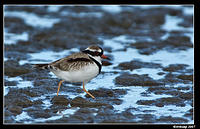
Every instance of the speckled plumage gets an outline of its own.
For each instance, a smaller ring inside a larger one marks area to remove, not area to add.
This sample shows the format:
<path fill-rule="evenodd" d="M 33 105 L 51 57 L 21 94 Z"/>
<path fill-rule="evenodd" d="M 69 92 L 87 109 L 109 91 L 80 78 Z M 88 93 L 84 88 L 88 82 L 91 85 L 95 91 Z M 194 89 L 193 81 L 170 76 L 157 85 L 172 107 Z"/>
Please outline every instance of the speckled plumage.
<path fill-rule="evenodd" d="M 103 49 L 97 46 L 91 46 L 82 51 L 83 52 L 74 53 L 68 56 L 55 61 L 48 64 L 35 64 L 34 67 L 41 69 L 48 69 L 54 73 L 58 78 L 71 82 L 80 82 L 85 81 L 87 82 L 91 80 L 91 79 L 99 74 L 101 70 L 101 57 L 100 57 L 103 53 Z"/>
<path fill-rule="evenodd" d="M 55 74 L 58 78 L 62 79 L 59 84 L 57 94 L 58 95 L 61 83 L 64 81 L 73 82 L 82 82 L 83 84 L 83 90 L 93 98 L 96 98 L 92 95 L 85 89 L 84 84 L 85 82 L 85 84 L 92 79 L 98 75 L 101 71 L 101 67 L 102 63 L 101 62 L 101 58 L 105 58 L 107 57 L 103 55 L 103 49 L 97 46 L 90 46 L 83 51 L 81 52 L 75 53 L 48 64 L 35 64 L 34 67 L 40 69 L 48 69 Z"/>
<path fill-rule="evenodd" d="M 94 63 L 89 57 L 87 54 L 80 52 L 79 53 L 75 53 L 66 57 L 51 63 L 49 65 L 57 68 L 63 71 L 73 71 L 79 69 L 84 66 Z"/>

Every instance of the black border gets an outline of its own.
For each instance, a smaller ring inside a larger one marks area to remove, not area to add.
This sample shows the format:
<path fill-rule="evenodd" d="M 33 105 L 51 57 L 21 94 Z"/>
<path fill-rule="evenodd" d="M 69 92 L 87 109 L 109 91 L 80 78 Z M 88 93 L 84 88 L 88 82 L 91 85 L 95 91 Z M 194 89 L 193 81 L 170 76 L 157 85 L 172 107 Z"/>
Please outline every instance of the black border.
<path fill-rule="evenodd" d="M 94 124 L 90 123 L 86 124 L 75 124 L 77 123 L 71 124 L 61 125 L 57 124 L 31 124 L 27 125 L 21 124 L 3 124 L 3 103 L 0 105 L 2 106 L 1 113 L 2 111 L 1 120 L 2 126 L 0 127 L 6 127 L 6 128 L 10 127 L 12 128 L 21 127 L 19 128 L 24 127 L 26 128 L 30 126 L 40 128 L 48 127 L 49 126 L 58 127 L 58 125 L 66 128 L 66 125 L 68 126 L 77 125 L 79 127 L 87 127 L 88 129 L 88 125 L 95 125 L 90 127 L 94 128 L 101 127 L 106 125 L 110 125 L 118 127 L 124 127 L 124 125 L 130 126 L 134 126 L 134 128 L 146 128 L 144 127 L 153 128 L 172 128 L 175 126 L 187 126 L 187 128 L 190 126 L 194 128 L 198 128 L 200 124 L 200 118 L 199 120 L 200 115 L 199 98 L 199 86 L 200 88 L 199 81 L 199 76 L 200 72 L 199 67 L 199 61 L 195 61 L 195 59 L 197 60 L 199 54 L 197 53 L 199 48 L 200 48 L 200 43 L 198 38 L 199 36 L 199 32 L 200 25 L 199 27 L 200 21 L 200 1 L 198 0 L 195 3 L 195 0 L 161 0 L 145 1 L 139 0 L 125 1 L 121 0 L 93 1 L 86 1 L 80 0 L 74 1 L 54 0 L 33 0 L 35 1 L 29 0 L 31 1 L 25 0 L 2 0 L 0 5 L 13 5 L 11 4 L 18 5 L 38 5 L 36 4 L 44 5 L 42 4 L 48 5 L 52 5 L 56 4 L 57 5 L 61 4 L 86 5 L 102 5 L 111 4 L 124 5 L 122 4 L 131 5 L 145 5 L 143 4 L 160 5 L 173 4 L 177 5 L 182 4 L 189 4 L 194 5 L 194 94 L 194 125 L 192 124 L 142 124 L 144 125 L 138 124 L 131 124 L 119 123 L 121 124 L 115 123 L 111 123 L 105 124 L 107 123 L 101 124 L 100 123 Z M 2 83 L 0 84 L 4 84 L 3 81 L 3 73 L 5 72 L 2 72 Z M 2 15 L 3 13 L 3 6 L 1 6 Z M 3 96 L 1 96 L 1 102 L 3 102 Z M 3 56 L 2 57 L 2 67 L 3 65 Z M 1 90 L 3 93 L 3 87 L 2 85 Z M 2 29 L 3 27 L 3 21 L 2 23 Z M 3 51 L 2 50 L 2 55 L 3 55 Z M 2 42 L 3 44 L 3 39 Z M 98 125 L 100 126 L 95 126 Z"/>
<path fill-rule="evenodd" d="M 16 0 L 18 1 L 14 0 L 2 0 L 2 3 L 5 4 L 195 4 L 195 0 L 132 0 L 126 1 L 128 0 L 103 0 L 99 1 L 95 0 L 86 0 L 88 1 L 80 0 Z M 200 0 L 196 0 L 198 1 Z"/>

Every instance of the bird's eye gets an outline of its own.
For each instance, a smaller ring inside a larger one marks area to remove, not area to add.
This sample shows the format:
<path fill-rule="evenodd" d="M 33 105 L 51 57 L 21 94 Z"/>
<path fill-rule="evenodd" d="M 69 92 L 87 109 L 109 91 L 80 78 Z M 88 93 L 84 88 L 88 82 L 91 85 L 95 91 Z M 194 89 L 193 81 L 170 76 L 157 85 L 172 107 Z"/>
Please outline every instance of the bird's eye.
<path fill-rule="evenodd" d="M 99 54 L 99 52 L 96 51 L 95 54 L 97 57 Z"/>

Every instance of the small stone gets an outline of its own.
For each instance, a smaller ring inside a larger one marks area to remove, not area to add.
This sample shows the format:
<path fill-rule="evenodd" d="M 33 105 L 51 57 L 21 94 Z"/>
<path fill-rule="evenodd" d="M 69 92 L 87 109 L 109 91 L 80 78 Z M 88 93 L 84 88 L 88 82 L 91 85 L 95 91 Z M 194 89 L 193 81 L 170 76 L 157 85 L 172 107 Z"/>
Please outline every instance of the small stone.
<path fill-rule="evenodd" d="M 54 96 L 51 100 L 51 102 L 55 105 L 68 105 L 69 104 L 69 100 L 64 96 L 62 95 L 60 96 Z"/>
<path fill-rule="evenodd" d="M 96 102 L 92 102 L 88 101 L 87 100 L 81 97 L 77 97 L 73 99 L 70 104 L 71 104 L 72 107 L 95 107 L 108 106 L 108 107 L 111 106 L 113 106 L 105 103 Z"/>
<path fill-rule="evenodd" d="M 139 75 L 137 74 L 131 74 L 125 73 L 115 78 L 115 83 L 119 85 L 126 86 L 158 86 L 163 84 L 159 81 L 155 80 L 148 76 L 148 74 Z"/>
<path fill-rule="evenodd" d="M 13 105 L 12 107 L 12 105 L 8 107 L 8 110 L 16 115 L 23 113 L 22 112 L 22 107 L 17 106 Z"/>

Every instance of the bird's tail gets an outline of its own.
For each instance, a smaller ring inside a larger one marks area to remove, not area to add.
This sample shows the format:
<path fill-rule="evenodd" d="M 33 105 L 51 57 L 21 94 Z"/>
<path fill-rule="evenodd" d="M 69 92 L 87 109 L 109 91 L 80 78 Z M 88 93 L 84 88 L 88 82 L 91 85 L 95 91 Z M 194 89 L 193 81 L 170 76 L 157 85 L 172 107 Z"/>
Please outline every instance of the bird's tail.
<path fill-rule="evenodd" d="M 32 64 L 32 67 L 38 69 L 48 69 L 49 64 Z"/>

